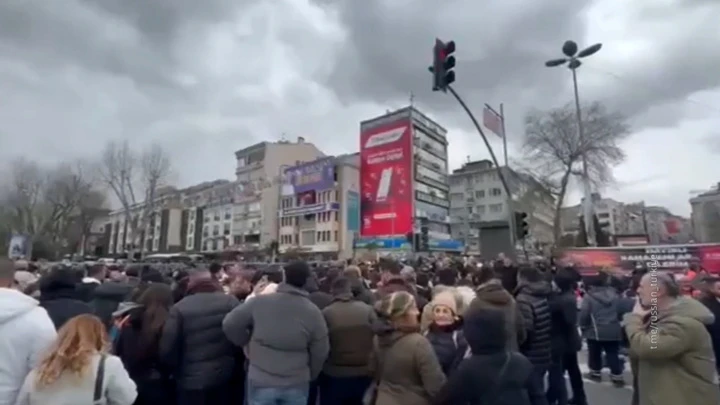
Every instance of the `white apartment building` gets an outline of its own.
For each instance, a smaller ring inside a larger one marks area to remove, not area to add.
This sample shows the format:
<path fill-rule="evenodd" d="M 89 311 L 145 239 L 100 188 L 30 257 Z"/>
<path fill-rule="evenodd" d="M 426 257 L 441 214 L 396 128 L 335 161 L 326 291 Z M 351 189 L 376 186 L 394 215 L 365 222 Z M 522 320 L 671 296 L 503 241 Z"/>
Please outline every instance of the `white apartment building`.
<path fill-rule="evenodd" d="M 479 228 L 485 223 L 507 222 L 509 214 L 516 212 L 524 212 L 528 214 L 529 238 L 543 244 L 553 243 L 554 198 L 532 177 L 516 172 L 506 167 L 501 167 L 512 194 L 512 206 L 510 206 L 496 169 L 489 160 L 468 162 L 450 175 L 450 208 L 451 231 L 453 238 L 465 241 L 468 251 L 472 253 L 480 252 Z"/>
<path fill-rule="evenodd" d="M 262 142 L 235 152 L 237 192 L 234 200 L 233 217 L 231 232 L 234 248 L 238 250 L 266 248 L 274 241 L 278 241 L 278 215 L 282 174 L 285 168 L 297 165 L 300 162 L 307 162 L 325 156 L 314 144 L 306 142 L 304 138 L 298 137 L 296 141 Z"/>
<path fill-rule="evenodd" d="M 353 257 L 353 242 L 359 229 L 359 154 L 351 154 L 330 158 L 323 158 L 309 162 L 307 164 L 327 165 L 332 167 L 333 179 L 325 184 L 329 187 L 298 193 L 284 193 L 280 202 L 278 237 L 280 253 L 294 252 L 327 259 L 343 259 Z"/>

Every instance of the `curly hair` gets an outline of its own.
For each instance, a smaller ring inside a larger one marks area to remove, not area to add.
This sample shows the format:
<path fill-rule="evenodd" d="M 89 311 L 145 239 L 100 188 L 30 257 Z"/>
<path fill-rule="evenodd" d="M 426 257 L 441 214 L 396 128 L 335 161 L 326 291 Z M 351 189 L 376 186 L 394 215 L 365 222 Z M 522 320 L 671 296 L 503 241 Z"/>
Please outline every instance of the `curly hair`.
<path fill-rule="evenodd" d="M 48 386 L 57 381 L 64 372 L 69 372 L 81 377 L 86 370 L 93 356 L 100 352 L 105 352 L 109 348 L 107 332 L 101 320 L 94 315 L 84 314 L 75 317 L 68 321 L 58 332 L 58 336 L 47 354 L 38 366 L 36 384 L 40 387 Z"/>

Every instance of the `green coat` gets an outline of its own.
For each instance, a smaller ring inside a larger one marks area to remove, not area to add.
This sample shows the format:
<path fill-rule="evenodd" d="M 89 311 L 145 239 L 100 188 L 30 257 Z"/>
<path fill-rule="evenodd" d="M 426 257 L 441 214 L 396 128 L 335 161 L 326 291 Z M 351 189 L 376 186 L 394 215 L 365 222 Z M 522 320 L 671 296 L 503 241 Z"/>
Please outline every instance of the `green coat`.
<path fill-rule="evenodd" d="M 645 405 L 716 405 L 720 403 L 720 390 L 718 386 L 712 342 L 704 325 L 714 322 L 713 314 L 703 305 L 694 299 L 682 297 L 647 323 L 639 316 L 631 313 L 624 316 L 625 329 L 629 339 L 631 356 L 637 361 L 638 395 L 640 404 Z"/>

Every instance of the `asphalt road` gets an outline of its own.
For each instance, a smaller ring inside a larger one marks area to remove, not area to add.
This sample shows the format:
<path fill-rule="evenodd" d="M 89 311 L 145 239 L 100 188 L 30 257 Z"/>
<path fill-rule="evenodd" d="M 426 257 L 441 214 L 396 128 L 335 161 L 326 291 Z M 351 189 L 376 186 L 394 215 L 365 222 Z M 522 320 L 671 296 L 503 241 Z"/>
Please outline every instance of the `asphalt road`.
<path fill-rule="evenodd" d="M 597 382 L 585 379 L 585 390 L 589 405 L 630 405 L 632 397 L 632 375 L 628 364 L 626 362 L 624 375 L 626 384 L 625 388 L 617 388 L 611 384 L 609 376 L 609 370 L 603 369 L 603 382 Z M 587 354 L 584 350 L 579 353 L 580 366 L 581 372 L 585 373 L 589 371 L 587 364 Z M 568 392 L 571 392 L 568 384 Z"/>

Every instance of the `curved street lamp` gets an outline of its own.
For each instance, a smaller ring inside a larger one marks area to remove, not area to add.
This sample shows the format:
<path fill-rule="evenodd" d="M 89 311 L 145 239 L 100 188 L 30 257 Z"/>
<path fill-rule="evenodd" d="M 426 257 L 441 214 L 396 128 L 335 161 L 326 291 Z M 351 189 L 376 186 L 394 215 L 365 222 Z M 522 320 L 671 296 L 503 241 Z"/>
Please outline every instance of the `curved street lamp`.
<path fill-rule="evenodd" d="M 597 43 L 578 52 L 578 46 L 576 42 L 571 40 L 566 40 L 562 47 L 562 52 L 565 57 L 549 60 L 545 62 L 545 67 L 556 67 L 566 65 L 572 71 L 572 76 L 578 133 L 579 140 L 583 140 L 584 135 L 579 96 L 576 70 L 582 65 L 582 61 L 580 60 L 595 54 L 602 48 L 602 43 Z M 584 153 L 582 157 L 583 171 L 584 197 L 584 221 L 588 240 L 593 247 L 596 244 L 593 226 L 592 213 L 591 191 L 588 173 L 588 167 L 587 158 Z"/>

